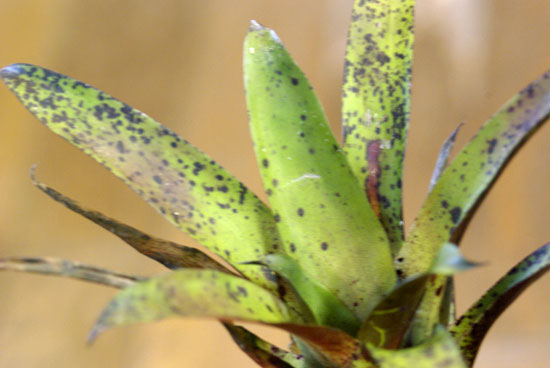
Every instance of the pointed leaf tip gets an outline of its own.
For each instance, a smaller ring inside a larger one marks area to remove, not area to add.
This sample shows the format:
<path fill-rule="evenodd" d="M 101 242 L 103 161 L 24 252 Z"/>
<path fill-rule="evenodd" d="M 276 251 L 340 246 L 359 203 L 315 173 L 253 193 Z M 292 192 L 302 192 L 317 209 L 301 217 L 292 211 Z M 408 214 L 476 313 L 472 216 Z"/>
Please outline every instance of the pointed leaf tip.
<path fill-rule="evenodd" d="M 249 30 L 252 31 L 259 31 L 265 29 L 261 24 L 254 20 L 251 20 L 250 22 L 250 26 Z"/>
<path fill-rule="evenodd" d="M 464 271 L 482 265 L 482 263 L 474 262 L 470 261 L 463 257 L 457 245 L 449 242 L 445 243 L 437 254 L 434 260 L 430 272 L 437 274 L 450 276 L 458 272 Z"/>
<path fill-rule="evenodd" d="M 19 64 L 13 64 L 0 69 L 0 76 L 3 80 L 7 79 L 11 79 L 16 77 L 21 73 L 21 69 L 19 68 Z"/>

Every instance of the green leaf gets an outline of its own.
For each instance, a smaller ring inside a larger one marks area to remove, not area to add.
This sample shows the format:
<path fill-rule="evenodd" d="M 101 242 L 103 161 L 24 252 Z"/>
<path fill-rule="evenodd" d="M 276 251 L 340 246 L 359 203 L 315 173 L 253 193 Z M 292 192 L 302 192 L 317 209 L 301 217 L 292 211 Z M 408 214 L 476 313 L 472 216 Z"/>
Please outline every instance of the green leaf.
<path fill-rule="evenodd" d="M 46 194 L 56 201 L 63 204 L 69 209 L 83 216 L 117 236 L 139 252 L 159 262 L 165 266 L 172 269 L 181 268 L 199 268 L 212 269 L 228 273 L 232 272 L 206 254 L 194 248 L 180 245 L 175 243 L 150 236 L 130 226 L 124 224 L 114 219 L 108 217 L 99 212 L 87 209 L 70 198 L 65 196 L 54 189 L 43 184 L 35 180 L 33 175 L 33 183 Z"/>
<path fill-rule="evenodd" d="M 197 317 L 209 317 L 224 320 L 237 320 L 258 322 L 271 324 L 295 322 L 299 319 L 290 312 L 284 303 L 268 291 L 259 286 L 241 278 L 214 270 L 206 270 L 188 269 L 179 270 L 138 283 L 119 292 L 103 311 L 90 334 L 90 341 L 94 340 L 99 333 L 106 329 L 111 327 L 158 320 L 176 316 Z"/>
<path fill-rule="evenodd" d="M 398 349 L 414 315 L 424 292 L 427 280 L 434 275 L 425 274 L 404 281 L 399 285 L 387 296 L 378 304 L 361 327 L 358 337 L 361 342 L 367 342 L 375 346 L 387 349 Z"/>
<path fill-rule="evenodd" d="M 265 257 L 266 266 L 270 269 L 286 279 L 291 284 L 314 315 L 317 323 L 321 325 L 336 327 L 346 332 L 351 335 L 355 335 L 359 326 L 359 321 L 351 311 L 333 294 L 323 286 L 308 278 L 303 271 L 297 261 L 286 255 L 278 254 L 272 254 Z"/>
<path fill-rule="evenodd" d="M 145 280 L 141 277 L 125 275 L 104 269 L 67 260 L 48 257 L 41 258 L 37 257 L 9 257 L 7 258 L 0 258 L 0 270 L 5 271 L 15 271 L 35 273 L 73 278 L 117 288 L 124 288 L 134 284 L 136 281 Z"/>
<path fill-rule="evenodd" d="M 396 260 L 396 267 L 402 277 L 424 272 L 430 267 L 434 257 L 444 243 L 452 239 L 455 232 L 470 216 L 505 165 L 521 145 L 546 119 L 550 112 L 550 73 L 546 73 L 510 100 L 483 126 L 475 137 L 467 144 L 443 173 L 425 201 Z"/>
<path fill-rule="evenodd" d="M 251 129 L 262 177 L 286 253 L 298 261 L 308 278 L 316 280 L 327 288 L 360 318 L 364 318 L 366 314 L 395 283 L 396 278 L 386 234 L 361 190 L 327 123 L 326 118 L 317 98 L 305 76 L 291 58 L 273 31 L 253 23 L 247 36 L 244 47 L 244 70 Z"/>
<path fill-rule="evenodd" d="M 241 183 L 203 153 L 162 125 L 143 113 L 88 85 L 63 75 L 33 65 L 15 64 L 1 70 L 0 74 L 4 82 L 30 111 L 49 128 L 91 156 L 124 181 L 167 219 L 182 230 L 238 268 L 240 262 L 253 260 L 273 251 L 279 244 L 278 234 L 270 210 Z M 277 287 L 259 267 L 247 266 L 242 272 L 246 277 L 273 290 Z"/>
<path fill-rule="evenodd" d="M 273 345 L 257 336 L 246 329 L 245 328 L 228 323 L 224 323 L 224 326 L 241 349 L 246 353 L 260 366 L 266 368 L 307 368 L 303 358 L 299 355 L 288 352 Z"/>
<path fill-rule="evenodd" d="M 424 294 L 420 303 L 417 307 L 416 315 L 411 324 L 408 332 L 407 343 L 409 344 L 416 345 L 424 341 L 432 335 L 435 327 L 439 324 L 447 326 L 454 310 L 454 306 L 450 304 L 453 292 L 452 285 L 451 276 L 459 272 L 466 271 L 481 264 L 472 262 L 464 258 L 456 245 L 449 242 L 443 245 L 434 259 L 429 272 L 434 275 L 428 279 L 425 288 Z"/>
<path fill-rule="evenodd" d="M 380 368 L 432 368 L 436 367 L 441 368 L 466 368 L 467 366 L 463 360 L 461 353 L 454 340 L 451 334 L 443 328 L 437 330 L 435 335 L 423 344 L 409 348 L 397 350 L 390 350 L 382 349 L 370 344 L 366 344 L 371 355 L 376 361 Z"/>
<path fill-rule="evenodd" d="M 413 30 L 414 16 L 414 0 L 355 0 L 351 20 L 346 51 L 344 74 L 342 109 L 344 136 L 344 150 L 356 177 L 387 231 L 392 248 L 393 255 L 397 253 L 403 240 L 402 201 L 402 171 L 410 109 L 411 74 L 414 34 Z"/>
<path fill-rule="evenodd" d="M 490 289 L 486 292 L 484 296 L 479 300 L 460 318 L 455 326 L 451 330 L 460 347 L 465 358 L 470 365 L 473 363 L 479 348 L 486 334 L 492 325 L 496 320 L 507 308 L 524 290 L 545 273 L 550 270 L 550 242 L 537 250 L 524 259 L 513 268 Z"/>

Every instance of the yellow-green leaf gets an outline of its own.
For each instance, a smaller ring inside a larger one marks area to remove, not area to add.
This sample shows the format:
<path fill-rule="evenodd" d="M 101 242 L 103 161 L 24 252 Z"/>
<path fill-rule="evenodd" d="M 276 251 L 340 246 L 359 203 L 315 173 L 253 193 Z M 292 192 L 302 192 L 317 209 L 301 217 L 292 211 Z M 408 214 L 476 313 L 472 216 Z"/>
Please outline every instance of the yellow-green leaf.
<path fill-rule="evenodd" d="M 171 131 L 145 114 L 88 85 L 68 77 L 37 66 L 22 64 L 14 64 L 1 70 L 0 74 L 4 82 L 30 111 L 49 128 L 98 161 L 132 188 L 167 219 L 182 230 L 238 268 L 240 262 L 254 260 L 276 249 L 280 243 L 271 211 L 248 189 L 206 155 Z M 257 283 L 276 289 L 274 282 L 257 266 L 246 266 L 243 274 Z"/>
<path fill-rule="evenodd" d="M 35 180 L 33 175 L 33 181 L 36 186 L 46 194 L 56 201 L 63 204 L 69 209 L 83 216 L 112 233 L 141 253 L 159 262 L 165 266 L 172 269 L 181 268 L 201 268 L 212 269 L 224 272 L 231 273 L 227 268 L 199 250 L 194 248 L 180 245 L 173 242 L 153 237 L 138 230 L 130 226 L 108 217 L 97 211 L 87 209 L 75 201 L 52 188 Z"/>
<path fill-rule="evenodd" d="M 414 16 L 414 0 L 355 0 L 351 19 L 345 58 L 342 111 L 344 138 L 344 150 L 356 177 L 387 231 L 392 247 L 393 254 L 397 254 L 403 239 L 402 202 L 402 171 L 410 109 L 411 74 L 414 34 L 413 30 Z"/>
<path fill-rule="evenodd" d="M 251 130 L 262 177 L 286 253 L 297 260 L 308 277 L 317 281 L 333 293 L 360 318 L 365 318 L 366 314 L 394 284 L 396 279 L 387 237 L 355 178 L 327 123 L 323 110 L 306 77 L 294 62 L 273 31 L 253 23 L 247 36 L 244 47 L 244 71 Z"/>
<path fill-rule="evenodd" d="M 461 352 L 451 334 L 443 328 L 437 330 L 434 336 L 424 343 L 414 347 L 397 350 L 388 350 L 376 347 L 373 345 L 367 344 L 368 351 L 377 363 L 379 368 L 445 368 L 468 368 L 462 357 Z"/>
<path fill-rule="evenodd" d="M 479 348 L 486 334 L 492 325 L 501 314 L 524 290 L 545 273 L 550 270 L 550 242 L 537 250 L 524 259 L 513 268 L 503 277 L 457 321 L 456 325 L 451 330 L 460 347 L 465 358 L 470 365 L 473 364 Z"/>
<path fill-rule="evenodd" d="M 535 81 L 510 100 L 493 116 L 485 123 L 478 133 L 461 151 L 453 161 L 445 170 L 427 197 L 414 222 L 407 240 L 396 258 L 396 266 L 401 276 L 405 277 L 426 271 L 442 245 L 451 240 L 455 232 L 470 215 L 505 165 L 521 145 L 547 118 L 550 112 L 550 71 Z"/>
<path fill-rule="evenodd" d="M 359 322 L 357 318 L 339 299 L 322 285 L 308 278 L 303 271 L 297 261 L 286 255 L 278 254 L 272 254 L 265 257 L 266 266 L 287 280 L 293 286 L 297 293 L 312 312 L 315 317 L 317 323 L 321 325 L 335 327 L 344 331 L 351 335 L 355 335 L 359 327 Z"/>
<path fill-rule="evenodd" d="M 189 269 L 178 270 L 140 282 L 121 291 L 115 297 L 106 307 L 96 323 L 90 335 L 90 341 L 104 330 L 111 327 L 159 320 L 171 317 L 208 317 L 223 320 L 234 320 L 249 321 L 272 324 L 279 323 L 292 323 L 300 320 L 287 308 L 284 303 L 267 290 L 251 282 L 241 278 L 214 270 L 206 270 Z"/>

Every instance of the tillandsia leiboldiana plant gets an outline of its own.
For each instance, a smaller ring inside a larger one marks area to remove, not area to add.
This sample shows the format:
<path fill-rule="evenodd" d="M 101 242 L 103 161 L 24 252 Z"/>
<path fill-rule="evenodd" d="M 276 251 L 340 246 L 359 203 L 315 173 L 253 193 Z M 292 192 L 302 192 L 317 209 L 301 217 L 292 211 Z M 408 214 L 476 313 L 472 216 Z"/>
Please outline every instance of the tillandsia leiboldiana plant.
<path fill-rule="evenodd" d="M 174 271 L 151 278 L 124 275 L 68 261 L 48 258 L 1 258 L 0 269 L 48 273 L 84 279 L 123 289 L 104 310 L 90 334 L 90 340 L 109 327 L 178 316 L 216 317 L 223 324 L 241 349 L 262 367 L 471 367 L 481 342 L 494 321 L 523 290 L 550 268 L 550 244 L 537 249 L 499 280 L 478 302 L 457 320 L 454 314 L 453 274 L 474 265 L 461 256 L 457 246 L 472 215 L 502 169 L 523 142 L 545 121 L 550 112 L 550 73 L 546 73 L 517 94 L 483 125 L 478 134 L 447 164 L 457 131 L 443 144 L 427 196 L 406 238 L 402 218 L 402 167 L 409 118 L 413 40 L 413 0 L 355 0 L 346 51 L 342 99 L 343 147 L 338 144 L 310 85 L 274 32 L 253 21 L 244 43 L 244 75 L 251 130 L 269 207 L 205 154 L 145 114 L 84 83 L 37 66 L 16 63 L 1 70 L 2 79 L 28 109 L 48 127 L 84 151 L 124 181 L 169 221 L 224 259 L 231 267 L 223 265 L 199 250 L 156 238 L 83 206 L 33 178 L 37 187 L 54 199 L 118 236 L 132 247 Z M 273 325 L 291 333 L 292 341 L 288 351 L 276 347 L 237 324 L 242 321 Z"/>

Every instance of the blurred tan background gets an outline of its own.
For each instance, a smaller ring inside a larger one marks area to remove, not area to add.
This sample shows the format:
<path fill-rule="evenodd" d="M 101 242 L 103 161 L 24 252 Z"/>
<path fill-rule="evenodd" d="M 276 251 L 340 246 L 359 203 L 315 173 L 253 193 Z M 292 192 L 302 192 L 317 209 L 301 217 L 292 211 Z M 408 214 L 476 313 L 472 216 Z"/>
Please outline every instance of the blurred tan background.
<path fill-rule="evenodd" d="M 352 0 L 279 0 L 205 0 L 123 1 L 71 0 L 0 0 L 0 66 L 21 62 L 39 64 L 87 82 L 150 114 L 204 150 L 263 197 L 248 130 L 241 74 L 241 44 L 251 18 L 275 29 L 315 86 L 335 131 L 339 135 L 340 83 L 345 39 Z M 467 121 L 456 146 L 461 146 L 504 101 L 550 66 L 550 2 L 535 0 L 418 0 L 416 49 L 413 82 L 413 106 L 405 173 L 405 223 L 410 224 L 424 197 L 440 144 L 460 121 Z M 157 236 L 189 244 L 194 244 L 161 218 L 135 194 L 97 164 L 46 129 L 23 108 L 4 86 L 0 86 L 0 256 L 50 255 L 95 264 L 123 272 L 146 275 L 165 271 L 162 267 L 140 255 L 104 231 L 55 203 L 32 186 L 28 169 L 38 161 L 37 177 L 79 201 Z M 0 367 L 254 367 L 251 361 L 236 348 L 216 321 L 180 320 L 117 329 L 106 333 L 91 347 L 85 346 L 85 338 L 100 310 L 115 292 L 111 289 L 71 280 L 16 273 L 0 273 Z M 547 184 L 550 179 L 550 126 L 543 127 L 509 166 L 477 214 L 463 242 L 464 252 L 472 259 L 489 262 L 487 266 L 461 275 L 458 279 L 459 311 L 463 311 L 515 262 L 550 239 L 550 198 Z M 544 367 L 548 362 L 550 278 L 547 274 L 508 310 L 489 333 L 478 360 L 478 367 Z M 287 340 L 285 334 L 257 326 L 254 330 L 284 346 Z"/>

